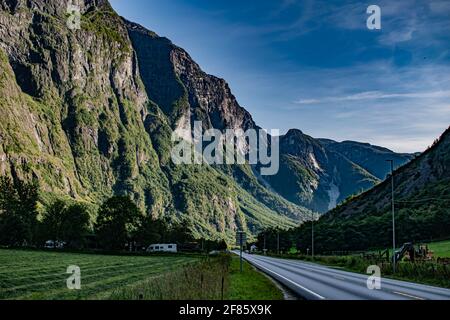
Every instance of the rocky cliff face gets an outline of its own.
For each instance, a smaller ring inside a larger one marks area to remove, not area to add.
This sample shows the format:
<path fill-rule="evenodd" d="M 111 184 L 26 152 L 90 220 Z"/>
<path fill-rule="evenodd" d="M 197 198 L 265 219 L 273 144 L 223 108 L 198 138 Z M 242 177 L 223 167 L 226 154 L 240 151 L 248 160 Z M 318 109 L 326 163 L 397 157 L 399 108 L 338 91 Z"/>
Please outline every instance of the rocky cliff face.
<path fill-rule="evenodd" d="M 244 131 L 257 128 L 250 114 L 238 104 L 228 85 L 224 80 L 205 73 L 201 69 L 184 50 L 178 47 L 166 38 L 161 37 L 137 24 L 125 20 L 132 43 L 137 55 L 140 67 L 140 72 L 149 97 L 155 104 L 159 106 L 166 121 L 160 124 L 158 118 L 147 122 L 147 129 L 151 136 L 157 137 L 157 149 L 159 153 L 162 165 L 166 168 L 175 192 L 177 194 L 175 203 L 181 204 L 180 210 L 185 210 L 184 205 L 190 201 L 191 194 L 179 193 L 180 189 L 190 189 L 199 182 L 191 179 L 189 188 L 184 181 L 178 181 L 177 176 L 173 172 L 185 171 L 189 168 L 178 168 L 174 169 L 167 157 L 169 148 L 169 132 L 186 130 L 190 132 L 194 128 L 194 121 L 202 121 L 204 131 L 213 128 L 223 131 L 227 129 L 240 129 Z M 258 216 L 267 209 L 257 209 L 259 213 L 255 213 L 254 200 L 248 201 L 252 198 L 270 210 L 297 221 L 302 220 L 305 215 L 310 213 L 306 209 L 296 206 L 264 187 L 255 176 L 250 165 L 242 166 L 223 166 L 213 168 L 238 184 L 238 200 L 240 209 L 254 222 L 258 222 Z M 219 187 L 211 185 L 207 193 Z M 204 177 L 211 184 L 215 180 Z M 208 196 L 203 200 L 208 203 Z"/>
<path fill-rule="evenodd" d="M 206 74 L 185 50 L 176 46 L 170 40 L 161 37 L 132 22 L 126 21 L 132 43 L 141 66 L 141 75 L 149 96 L 162 110 L 168 119 L 172 129 L 178 132 L 182 136 L 194 129 L 194 121 L 201 121 L 204 130 L 215 128 L 222 131 L 228 129 L 241 129 L 245 131 L 256 127 L 251 115 L 243 108 L 238 103 L 225 80 Z M 185 137 L 188 141 L 190 137 Z"/>
<path fill-rule="evenodd" d="M 250 115 L 238 105 L 224 81 L 204 74 L 182 49 L 148 31 L 138 32 L 114 12 L 107 1 L 81 1 L 81 30 L 72 30 L 67 27 L 66 3 L 58 1 L 0 1 L 0 49 L 1 61 L 0 112 L 2 120 L 0 124 L 0 173 L 20 179 L 38 179 L 45 195 L 70 196 L 81 201 L 97 203 L 113 193 L 128 194 L 149 214 L 156 216 L 167 215 L 174 219 L 187 218 L 196 236 L 230 237 L 237 228 L 256 230 L 267 225 L 289 226 L 300 220 L 302 209 L 259 186 L 247 168 L 240 169 L 241 175 L 256 184 L 252 192 L 247 192 L 224 170 L 205 166 L 193 167 L 176 167 L 169 161 L 171 132 L 178 127 L 190 126 L 194 119 L 203 120 L 207 125 L 235 128 L 253 126 Z M 130 41 L 139 35 L 147 37 L 143 42 Z"/>
<path fill-rule="evenodd" d="M 141 81 L 134 52 L 131 46 L 125 26 L 106 1 L 85 1 L 81 3 L 82 29 L 73 31 L 66 26 L 66 3 L 57 1 L 3 1 L 0 19 L 0 44 L 4 57 L 2 65 L 10 88 L 2 87 L 3 120 L 2 141 L 4 156 L 3 172 L 9 172 L 21 178 L 36 175 L 42 183 L 44 190 L 70 194 L 72 197 L 95 200 L 114 191 L 123 191 L 129 193 L 142 205 L 150 205 L 150 211 L 161 212 L 171 200 L 166 197 L 167 181 L 158 165 L 158 159 L 149 136 L 145 132 L 142 119 L 147 115 L 147 96 Z M 17 140 L 28 136 L 29 144 Z M 20 106 L 13 101 L 21 101 Z"/>

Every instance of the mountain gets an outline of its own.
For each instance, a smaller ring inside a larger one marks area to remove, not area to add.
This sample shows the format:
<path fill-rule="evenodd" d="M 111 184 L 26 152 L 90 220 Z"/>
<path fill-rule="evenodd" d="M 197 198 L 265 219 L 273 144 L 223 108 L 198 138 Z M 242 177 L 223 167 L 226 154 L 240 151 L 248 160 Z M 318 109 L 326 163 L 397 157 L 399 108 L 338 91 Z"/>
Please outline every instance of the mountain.
<path fill-rule="evenodd" d="M 42 191 L 42 201 L 46 203 L 56 197 L 69 197 L 95 206 L 113 194 L 128 194 L 147 215 L 189 222 L 193 236 L 232 239 L 237 228 L 254 233 L 266 227 L 292 227 L 310 218 L 312 210 L 325 211 L 348 196 L 373 186 L 378 180 L 349 156 L 295 130 L 281 138 L 281 168 L 278 176 L 261 177 L 253 165 L 175 165 L 171 160 L 172 134 L 191 132 L 195 121 L 202 121 L 203 129 L 259 129 L 249 113 L 239 105 L 225 80 L 206 74 L 185 50 L 173 44 L 170 40 L 118 16 L 107 0 L 79 0 L 81 29 L 68 28 L 67 3 L 55 0 L 0 0 L 0 146 L 0 174 L 10 176 L 15 179 L 38 180 Z"/>
<path fill-rule="evenodd" d="M 450 127 L 442 135 L 428 150 L 407 164 L 397 169 L 394 173 L 396 223 L 397 239 L 398 243 L 424 241 L 432 239 L 446 238 L 450 236 L 450 215 L 448 208 L 450 201 Z M 392 243 L 391 178 L 387 180 L 366 192 L 350 200 L 331 211 L 320 219 L 318 229 L 321 234 L 322 242 L 319 246 L 327 250 L 364 250 L 370 248 L 388 247 Z"/>
<path fill-rule="evenodd" d="M 265 178 L 272 188 L 289 200 L 318 212 L 325 212 L 334 208 L 339 203 L 354 193 L 365 191 L 379 182 L 377 178 L 341 154 L 325 146 L 318 140 L 304 134 L 299 130 L 291 130 L 285 135 L 281 137 L 280 150 L 281 156 L 279 173 Z"/>
<path fill-rule="evenodd" d="M 241 228 L 253 232 L 267 226 L 289 227 L 297 224 L 308 211 L 291 203 L 260 185 L 250 168 L 246 166 L 225 169 L 208 166 L 174 166 L 170 160 L 171 132 L 200 118 L 210 125 L 235 128 L 247 128 L 254 125 L 250 115 L 238 105 L 224 80 L 204 74 L 185 51 L 175 46 L 168 40 L 125 21 L 115 13 L 107 1 L 81 0 L 81 30 L 72 30 L 67 27 L 66 3 L 54 0 L 0 1 L 0 117 L 0 173 L 18 179 L 38 179 L 45 199 L 69 196 L 80 201 L 96 204 L 113 194 L 126 194 L 133 198 L 146 213 L 156 217 L 167 216 L 172 220 L 187 219 L 195 236 L 222 237 L 232 238 L 235 230 Z M 239 178 L 245 190 L 235 179 Z"/>
<path fill-rule="evenodd" d="M 404 202 L 423 201 L 428 207 L 431 203 L 426 201 L 430 196 L 439 199 L 445 199 L 450 193 L 449 185 L 450 173 L 448 169 L 450 168 L 450 129 L 447 129 L 435 143 L 435 144 L 414 160 L 394 171 L 395 195 L 396 201 L 400 203 Z M 391 202 L 391 179 L 387 180 L 368 191 L 330 212 L 330 216 L 352 216 L 368 212 L 379 212 L 389 206 Z"/>
<path fill-rule="evenodd" d="M 386 160 L 394 160 L 395 167 L 399 167 L 412 160 L 417 154 L 396 153 L 386 148 L 372 145 L 367 143 L 363 143 L 352 141 L 337 142 L 329 139 L 318 139 L 327 149 L 339 153 L 347 158 L 354 163 L 360 166 L 379 179 L 384 180 L 390 172 L 390 167 L 386 164 Z"/>

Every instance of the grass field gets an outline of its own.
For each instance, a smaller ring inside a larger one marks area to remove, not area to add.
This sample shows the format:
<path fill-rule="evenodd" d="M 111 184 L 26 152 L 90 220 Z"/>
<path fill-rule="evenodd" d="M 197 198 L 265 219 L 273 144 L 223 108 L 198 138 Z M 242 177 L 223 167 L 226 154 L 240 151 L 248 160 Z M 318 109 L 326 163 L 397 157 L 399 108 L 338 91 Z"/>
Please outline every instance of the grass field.
<path fill-rule="evenodd" d="M 450 240 L 446 240 L 448 241 L 444 241 L 429 243 L 428 245 L 429 249 L 433 251 L 434 253 L 434 257 L 450 258 Z"/>
<path fill-rule="evenodd" d="M 284 298 L 281 291 L 266 277 L 245 263 L 243 273 L 239 273 L 239 258 L 225 255 L 209 258 L 197 256 L 175 255 L 145 256 L 84 254 L 42 251 L 12 250 L 0 249 L 0 299 L 29 300 L 68 300 L 87 299 L 104 300 L 108 299 L 121 300 L 197 300 L 201 299 L 212 300 L 224 299 L 229 300 L 276 300 Z M 81 268 L 81 290 L 69 290 L 66 284 L 67 278 L 71 275 L 66 273 L 67 266 L 75 265 Z"/>
<path fill-rule="evenodd" d="M 433 251 L 433 257 L 436 258 L 450 258 L 450 240 L 444 240 L 446 241 L 441 241 L 425 243 L 417 243 L 414 245 L 422 244 L 426 244 L 431 251 Z M 393 249 L 389 249 L 389 256 L 392 256 Z M 371 253 L 375 253 L 379 251 L 377 251 L 368 251 Z M 403 244 L 399 244 L 400 247 Z"/>
<path fill-rule="evenodd" d="M 53 299 L 57 300 L 74 299 L 108 299 L 112 293 L 119 288 L 146 280 L 176 270 L 182 266 L 198 260 L 194 257 L 182 256 L 121 256 L 65 253 L 57 252 L 24 251 L 20 250 L 6 250 L 0 249 L 0 299 Z M 74 265 L 81 267 L 81 290 L 67 290 L 66 281 L 70 275 L 66 273 L 67 266 Z"/>

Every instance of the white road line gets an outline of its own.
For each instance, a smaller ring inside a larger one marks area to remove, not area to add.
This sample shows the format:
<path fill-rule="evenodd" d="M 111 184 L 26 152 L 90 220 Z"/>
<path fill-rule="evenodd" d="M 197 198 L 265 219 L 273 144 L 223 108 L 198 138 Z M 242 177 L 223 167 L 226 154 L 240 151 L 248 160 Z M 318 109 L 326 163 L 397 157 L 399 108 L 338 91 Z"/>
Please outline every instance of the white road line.
<path fill-rule="evenodd" d="M 415 296 L 400 292 L 394 291 L 392 291 L 393 293 L 407 297 L 412 298 L 418 300 L 426 300 L 423 298 Z"/>
<path fill-rule="evenodd" d="M 315 296 L 320 299 L 324 299 L 326 298 L 308 289 L 289 279 L 267 268 L 253 261 L 248 261 L 254 264 L 263 269 L 264 269 L 270 273 L 274 274 L 283 279 L 293 284 L 303 290 Z"/>

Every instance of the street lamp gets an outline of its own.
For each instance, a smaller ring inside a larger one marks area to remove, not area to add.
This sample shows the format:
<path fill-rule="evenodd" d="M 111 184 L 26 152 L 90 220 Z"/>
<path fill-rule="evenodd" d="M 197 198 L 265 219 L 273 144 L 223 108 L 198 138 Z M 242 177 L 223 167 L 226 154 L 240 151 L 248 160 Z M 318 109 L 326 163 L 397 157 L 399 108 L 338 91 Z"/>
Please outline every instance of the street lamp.
<path fill-rule="evenodd" d="M 263 248 L 263 252 L 265 256 L 267 251 L 266 248 L 266 231 L 264 231 L 264 237 Z"/>
<path fill-rule="evenodd" d="M 312 216 L 311 223 L 312 221 L 311 243 L 311 250 L 312 248 L 311 252 L 312 260 L 314 260 L 314 214 L 312 211 Z"/>
<path fill-rule="evenodd" d="M 280 252 L 280 232 L 278 228 L 277 230 L 277 253 L 279 256 Z"/>
<path fill-rule="evenodd" d="M 390 163 L 391 167 L 391 190 L 392 196 L 391 194 L 392 206 L 392 227 L 393 231 L 392 235 L 393 239 L 393 271 L 395 274 L 396 270 L 396 253 L 395 255 L 396 247 L 395 226 L 395 209 L 394 188 L 394 161 L 392 160 L 385 160 Z"/>

